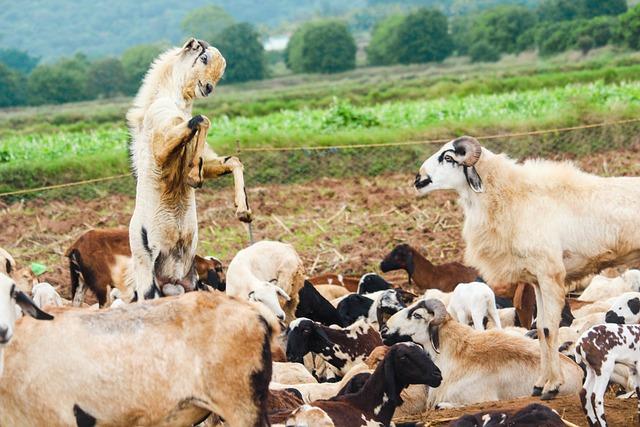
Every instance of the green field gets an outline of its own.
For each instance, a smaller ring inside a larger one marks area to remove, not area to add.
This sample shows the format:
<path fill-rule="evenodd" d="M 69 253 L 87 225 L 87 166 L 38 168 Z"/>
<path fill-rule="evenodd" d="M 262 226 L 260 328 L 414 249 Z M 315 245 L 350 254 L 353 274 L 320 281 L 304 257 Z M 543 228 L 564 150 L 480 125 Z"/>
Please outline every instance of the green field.
<path fill-rule="evenodd" d="M 415 66 L 362 69 L 329 78 L 325 76 L 297 76 L 244 85 L 222 86 L 214 97 L 196 105 L 196 112 L 208 115 L 213 120 L 208 142 L 220 153 L 235 152 L 238 142 L 241 148 L 367 144 L 430 138 L 442 138 L 464 133 L 478 135 L 560 127 L 638 117 L 640 110 L 640 55 L 603 52 L 590 58 L 574 60 L 564 57 L 542 62 L 538 59 L 508 58 L 498 64 L 480 66 L 454 62 L 435 66 Z M 128 134 L 123 119 L 130 100 L 123 100 L 9 110 L 0 113 L 0 192 L 118 174 L 128 171 Z M 307 173 L 299 153 L 288 155 L 285 162 L 281 153 L 258 155 L 252 152 L 251 161 L 270 161 L 256 166 L 265 170 L 254 175 L 259 182 L 291 180 L 283 178 L 282 168 L 297 167 L 289 160 L 300 159 L 300 175 Z M 367 163 L 376 172 L 394 169 L 394 163 L 387 158 Z M 406 161 L 416 154 L 414 150 L 403 153 Z M 351 161 L 354 155 L 345 150 L 342 154 Z M 602 143 L 601 139 L 589 142 L 585 144 L 592 146 Z"/>

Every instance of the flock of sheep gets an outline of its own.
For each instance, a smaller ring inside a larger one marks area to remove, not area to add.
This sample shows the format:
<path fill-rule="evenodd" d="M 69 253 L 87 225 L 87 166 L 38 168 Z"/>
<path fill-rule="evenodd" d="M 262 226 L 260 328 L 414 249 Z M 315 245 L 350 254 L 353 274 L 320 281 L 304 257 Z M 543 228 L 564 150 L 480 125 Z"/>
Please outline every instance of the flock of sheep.
<path fill-rule="evenodd" d="M 137 181 L 136 203 L 129 229 L 87 231 L 69 249 L 72 301 L 66 304 L 50 284 L 38 284 L 30 288 L 15 280 L 15 261 L 4 249 L 0 254 L 0 425 L 157 426 L 219 425 L 238 426 L 389 426 L 394 416 L 418 417 L 424 411 L 533 395 L 547 401 L 559 395 L 580 394 L 589 425 L 605 426 L 604 395 L 610 383 L 618 384 L 625 393 L 638 393 L 640 348 L 640 270 L 629 270 L 615 279 L 596 275 L 578 299 L 565 298 L 567 287 L 613 266 L 636 267 L 640 261 L 640 178 L 604 178 L 582 172 L 571 164 L 536 160 L 519 163 L 485 148 L 473 137 L 460 137 L 446 144 L 423 163 L 413 185 L 420 195 L 439 189 L 457 191 L 464 216 L 465 264 L 434 265 L 409 245 L 398 245 L 381 262 L 381 271 L 406 270 L 412 288 L 401 289 L 373 272 L 356 278 L 330 274 L 308 278 L 301 259 L 290 244 L 261 240 L 237 253 L 225 271 L 218 258 L 196 256 L 198 228 L 195 191 L 205 179 L 233 173 L 238 220 L 252 221 L 243 178 L 243 167 L 237 158 L 216 156 L 206 144 L 210 119 L 192 113 L 193 100 L 211 95 L 227 64 L 219 51 L 202 40 L 190 39 L 180 48 L 172 48 L 155 59 L 127 116 L 132 137 L 131 154 Z M 562 426 L 571 424 L 543 404 L 532 404 L 517 411 L 470 414 L 450 423 L 455 426 L 533 425 Z M 87 289 L 95 293 L 99 307 L 83 307 Z"/>

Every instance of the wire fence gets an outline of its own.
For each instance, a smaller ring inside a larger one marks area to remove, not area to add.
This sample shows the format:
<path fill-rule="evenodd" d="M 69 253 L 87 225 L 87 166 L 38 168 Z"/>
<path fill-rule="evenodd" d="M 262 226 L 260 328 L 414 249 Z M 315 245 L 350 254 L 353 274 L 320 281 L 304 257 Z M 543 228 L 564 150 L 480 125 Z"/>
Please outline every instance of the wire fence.
<path fill-rule="evenodd" d="M 325 177 L 335 178 L 378 175 L 388 173 L 415 173 L 421 162 L 437 150 L 440 146 L 460 134 L 454 132 L 450 137 L 444 138 L 404 141 L 373 144 L 357 144 L 328 146 L 256 147 L 242 147 L 239 143 L 236 152 L 245 166 L 245 177 L 247 184 L 286 183 L 300 182 Z M 640 145 L 640 118 L 559 128 L 476 136 L 485 147 L 495 152 L 504 152 L 515 158 L 542 157 L 557 159 L 574 159 L 609 150 L 629 149 Z M 57 190 L 66 194 L 74 192 L 78 187 L 103 184 L 126 179 L 131 174 L 119 174 L 110 176 L 0 193 L 0 198 L 13 198 Z"/>

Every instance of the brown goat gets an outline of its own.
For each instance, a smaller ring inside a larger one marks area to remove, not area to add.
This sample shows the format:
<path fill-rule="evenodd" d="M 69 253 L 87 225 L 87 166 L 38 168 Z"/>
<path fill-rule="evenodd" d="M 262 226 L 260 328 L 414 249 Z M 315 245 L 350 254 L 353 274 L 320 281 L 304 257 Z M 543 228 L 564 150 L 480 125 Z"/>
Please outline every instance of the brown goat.
<path fill-rule="evenodd" d="M 131 252 L 129 240 L 129 229 L 96 229 L 90 230 L 81 235 L 68 249 L 65 254 L 69 259 L 70 263 L 71 287 L 71 295 L 75 306 L 81 306 L 87 287 L 94 293 L 101 308 L 108 303 L 108 290 L 110 286 L 120 290 L 126 301 L 132 298 L 131 292 L 132 286 L 128 285 L 131 257 Z M 203 258 L 196 255 L 195 264 L 199 279 L 203 282 L 218 289 L 224 282 L 224 275 L 221 263 L 217 260 L 210 258 Z"/>
<path fill-rule="evenodd" d="M 397 270 L 404 270 L 408 273 L 409 283 L 414 282 L 417 287 L 424 290 L 429 289 L 438 289 L 444 292 L 451 292 L 460 283 L 466 283 L 475 281 L 479 276 L 478 270 L 464 265 L 458 262 L 445 263 L 437 266 L 432 263 L 411 246 L 407 244 L 400 244 L 395 247 L 383 260 L 380 265 L 382 272 L 387 272 Z"/>

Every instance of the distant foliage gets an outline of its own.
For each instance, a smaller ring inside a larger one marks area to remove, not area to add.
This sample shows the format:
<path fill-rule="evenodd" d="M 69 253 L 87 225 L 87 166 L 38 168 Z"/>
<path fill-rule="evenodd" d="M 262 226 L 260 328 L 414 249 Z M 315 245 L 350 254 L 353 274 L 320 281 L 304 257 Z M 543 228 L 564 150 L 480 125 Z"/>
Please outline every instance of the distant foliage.
<path fill-rule="evenodd" d="M 214 5 L 208 5 L 190 11 L 183 19 L 181 23 L 181 28 L 186 37 L 193 36 L 197 38 L 205 40 L 211 43 L 218 43 L 217 38 L 224 30 L 235 23 L 234 18 L 225 11 L 222 7 Z"/>
<path fill-rule="evenodd" d="M 345 71 L 355 68 L 356 43 L 353 37 L 344 23 L 337 21 L 320 21 L 305 24 L 294 33 L 289 42 L 285 54 L 285 63 L 295 72 L 320 73 L 332 73 Z"/>
<path fill-rule="evenodd" d="M 381 21 L 374 27 L 370 42 L 366 49 L 368 63 L 372 65 L 387 65 L 394 64 L 399 62 L 398 53 L 395 48 L 399 44 L 398 39 L 398 29 L 404 20 L 404 16 L 400 15 L 393 15 Z"/>
<path fill-rule="evenodd" d="M 28 79 L 27 86 L 28 100 L 30 104 L 60 103 L 85 100 L 93 97 L 87 93 L 87 73 L 89 66 L 89 62 L 84 55 L 78 54 L 72 58 L 62 59 L 54 64 L 40 65 L 33 70 Z"/>
<path fill-rule="evenodd" d="M 24 85 L 24 77 L 19 74 L 19 73 L 0 63 L 0 107 L 6 107 L 20 105 L 24 104 L 26 100 L 22 89 Z"/>
<path fill-rule="evenodd" d="M 124 93 L 126 86 L 126 79 L 124 69 L 120 60 L 116 58 L 107 58 L 93 62 L 88 69 L 87 84 L 87 93 L 93 96 L 100 97 L 112 97 Z"/>
<path fill-rule="evenodd" d="M 469 55 L 473 63 L 474 62 L 495 62 L 499 60 L 501 55 L 498 49 L 485 40 L 481 40 L 470 47 L 469 51 Z"/>
<path fill-rule="evenodd" d="M 436 62 L 441 61 L 451 54 L 453 50 L 453 42 L 448 31 L 448 22 L 446 16 L 441 11 L 430 9 L 421 9 L 403 16 L 392 16 L 379 23 L 375 28 L 370 42 L 367 48 L 368 62 L 373 65 L 385 65 L 399 63 L 405 64 L 414 63 Z"/>
<path fill-rule="evenodd" d="M 580 16 L 586 18 L 592 18 L 597 16 L 608 15 L 614 16 L 622 14 L 627 11 L 627 0 L 580 0 L 576 2 L 580 5 Z"/>
<path fill-rule="evenodd" d="M 0 62 L 10 68 L 23 74 L 29 74 L 38 63 L 40 58 L 29 55 L 28 53 L 17 49 L 9 48 L 11 49 L 0 49 Z"/>
<path fill-rule="evenodd" d="M 249 23 L 241 23 L 229 26 L 218 36 L 217 46 L 227 62 L 227 66 L 224 77 L 224 81 L 233 82 L 240 82 L 252 80 L 259 80 L 265 78 L 267 74 L 266 59 L 265 52 L 258 33 Z"/>
<path fill-rule="evenodd" d="M 621 16 L 620 31 L 623 42 L 629 47 L 636 50 L 640 50 L 640 3 Z"/>
<path fill-rule="evenodd" d="M 139 87 L 151 64 L 160 54 L 164 50 L 162 46 L 158 45 L 137 45 L 126 50 L 122 55 L 121 60 L 125 75 L 125 91 L 129 94 L 135 94 Z"/>
<path fill-rule="evenodd" d="M 362 109 L 357 108 L 347 101 L 340 100 L 334 98 L 331 108 L 327 111 L 323 119 L 322 127 L 326 129 L 363 128 L 368 128 L 380 126 L 380 122 L 376 116 L 369 112 L 362 111 Z"/>

